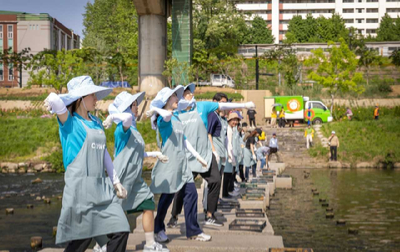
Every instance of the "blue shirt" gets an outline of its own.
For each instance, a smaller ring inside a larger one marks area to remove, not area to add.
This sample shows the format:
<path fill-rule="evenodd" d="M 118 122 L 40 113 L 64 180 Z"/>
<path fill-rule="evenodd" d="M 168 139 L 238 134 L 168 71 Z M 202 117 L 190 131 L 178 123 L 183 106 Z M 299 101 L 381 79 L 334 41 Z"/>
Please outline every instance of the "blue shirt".
<path fill-rule="evenodd" d="M 138 131 L 137 128 L 132 125 L 129 130 L 124 130 L 122 122 L 118 123 L 118 124 L 114 133 L 115 143 L 115 151 L 114 158 L 124 149 L 130 139 L 131 133 L 130 129 L 132 129 Z"/>
<path fill-rule="evenodd" d="M 163 146 L 166 141 L 167 141 L 169 137 L 172 133 L 173 129 L 172 125 L 172 121 L 179 121 L 178 117 L 174 114 L 169 122 L 165 122 L 163 118 L 160 115 L 157 119 L 157 127 L 160 133 L 162 140 L 161 146 Z M 184 139 L 186 140 L 186 138 L 184 135 Z"/>
<path fill-rule="evenodd" d="M 278 140 L 277 138 L 273 138 L 273 136 L 270 140 L 269 145 L 270 148 L 278 148 L 279 150 L 278 144 Z"/>
<path fill-rule="evenodd" d="M 196 108 L 204 124 L 206 129 L 208 129 L 208 117 L 209 113 L 210 113 L 217 110 L 219 108 L 219 104 L 216 102 L 212 102 L 205 101 L 201 102 L 196 102 Z"/>
<path fill-rule="evenodd" d="M 98 129 L 103 130 L 103 128 L 101 120 L 94 116 L 90 114 L 89 115 L 92 121 L 88 121 L 80 116 L 80 115 L 74 112 L 72 117 L 68 110 L 68 116 L 67 120 L 63 124 L 57 119 L 59 126 L 59 132 L 60 138 L 63 154 L 63 162 L 65 170 L 66 170 L 68 166 L 75 158 L 78 154 L 81 149 L 86 138 L 86 131 L 82 123 L 83 122 L 88 128 L 93 129 Z"/>

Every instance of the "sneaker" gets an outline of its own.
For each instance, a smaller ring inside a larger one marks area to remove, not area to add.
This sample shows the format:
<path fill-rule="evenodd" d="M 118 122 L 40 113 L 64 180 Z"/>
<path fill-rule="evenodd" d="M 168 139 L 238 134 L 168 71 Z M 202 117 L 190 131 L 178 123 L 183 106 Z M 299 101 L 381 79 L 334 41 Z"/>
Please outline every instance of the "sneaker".
<path fill-rule="evenodd" d="M 155 238 L 156 242 L 161 243 L 165 243 L 169 242 L 169 238 L 168 237 L 165 233 L 165 231 L 162 231 L 158 232 L 156 235 L 155 233 Z"/>
<path fill-rule="evenodd" d="M 151 252 L 156 251 L 167 252 L 171 251 L 168 249 L 163 247 L 162 244 L 155 242 L 150 246 L 145 245 L 143 251 L 144 252 Z"/>
<path fill-rule="evenodd" d="M 215 226 L 220 227 L 224 226 L 224 224 L 216 219 L 215 216 L 212 216 L 208 218 L 206 217 L 205 225 Z"/>
<path fill-rule="evenodd" d="M 178 226 L 178 218 L 177 218 L 173 216 L 172 216 L 169 221 L 167 225 L 168 228 L 174 228 Z"/>
<path fill-rule="evenodd" d="M 234 191 L 227 193 L 231 196 L 235 197 L 239 195 L 239 192 L 237 191 Z"/>
<path fill-rule="evenodd" d="M 100 246 L 97 242 L 93 249 L 93 252 L 107 252 L 107 244 L 106 244 L 102 247 L 100 247 Z"/>
<path fill-rule="evenodd" d="M 212 237 L 209 235 L 202 233 L 201 234 L 194 236 L 190 237 L 189 239 L 195 240 L 198 241 L 202 241 L 206 242 L 207 241 L 211 241 Z"/>
<path fill-rule="evenodd" d="M 235 189 L 234 187 L 234 192 L 239 192 L 240 190 L 239 186 L 238 188 L 237 186 Z"/>

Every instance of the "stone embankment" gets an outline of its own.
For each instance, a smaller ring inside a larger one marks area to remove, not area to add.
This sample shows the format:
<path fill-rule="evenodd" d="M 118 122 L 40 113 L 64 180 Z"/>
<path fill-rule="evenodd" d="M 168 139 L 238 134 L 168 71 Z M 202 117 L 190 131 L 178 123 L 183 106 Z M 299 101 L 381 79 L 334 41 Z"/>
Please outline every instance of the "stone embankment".
<path fill-rule="evenodd" d="M 9 173 L 13 174 L 16 173 L 20 174 L 29 173 L 35 173 L 48 172 L 52 173 L 57 172 L 51 167 L 53 166 L 49 163 L 38 163 L 36 164 L 23 162 L 17 163 L 7 162 L 4 162 L 0 163 L 0 169 L 1 173 L 5 174 Z"/>

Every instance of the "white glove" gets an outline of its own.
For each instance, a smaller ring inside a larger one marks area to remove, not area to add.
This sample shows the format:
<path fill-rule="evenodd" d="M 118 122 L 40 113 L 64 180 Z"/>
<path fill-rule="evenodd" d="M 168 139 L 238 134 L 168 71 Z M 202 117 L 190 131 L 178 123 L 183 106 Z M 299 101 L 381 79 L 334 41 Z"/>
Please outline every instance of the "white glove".
<path fill-rule="evenodd" d="M 241 178 L 237 173 L 235 177 L 238 182 L 242 182 L 242 179 Z"/>
<path fill-rule="evenodd" d="M 202 168 L 205 169 L 209 168 L 208 167 L 208 164 L 207 163 L 201 156 L 197 156 L 197 160 L 202 164 Z"/>
<path fill-rule="evenodd" d="M 252 102 L 247 102 L 244 104 L 246 109 L 255 109 L 256 107 L 254 103 Z"/>
<path fill-rule="evenodd" d="M 157 154 L 157 158 L 160 162 L 164 163 L 167 163 L 169 160 L 168 156 L 162 155 L 164 154 L 159 154 L 158 156 Z"/>
<path fill-rule="evenodd" d="M 256 160 L 256 156 L 254 155 L 252 155 L 252 159 L 255 160 Z"/>
<path fill-rule="evenodd" d="M 58 95 L 53 92 L 48 95 L 44 102 L 45 109 L 52 113 L 56 113 L 58 116 L 67 112 L 67 109 L 64 103 Z"/>
<path fill-rule="evenodd" d="M 107 129 L 111 127 L 114 119 L 113 116 L 114 115 L 108 115 L 106 119 L 107 120 L 104 120 L 102 124 L 105 129 Z"/>
<path fill-rule="evenodd" d="M 146 115 L 149 119 L 156 111 L 154 109 L 149 109 L 151 110 L 146 111 Z"/>
<path fill-rule="evenodd" d="M 121 183 L 117 183 L 114 185 L 114 189 L 116 190 L 117 197 L 122 199 L 126 199 L 127 197 L 127 192 L 125 188 L 123 187 Z"/>
<path fill-rule="evenodd" d="M 217 152 L 215 151 L 213 151 L 213 153 L 216 159 L 217 163 L 220 163 L 220 158 Z"/>

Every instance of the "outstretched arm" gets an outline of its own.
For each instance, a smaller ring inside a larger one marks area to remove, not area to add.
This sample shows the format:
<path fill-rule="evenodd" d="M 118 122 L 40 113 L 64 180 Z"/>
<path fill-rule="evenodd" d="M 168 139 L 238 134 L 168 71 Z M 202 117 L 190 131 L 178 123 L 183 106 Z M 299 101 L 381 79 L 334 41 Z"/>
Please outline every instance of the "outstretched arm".
<path fill-rule="evenodd" d="M 117 113 L 115 114 L 110 114 L 103 123 L 103 125 L 107 130 L 110 126 L 111 127 L 113 121 L 116 120 L 121 121 L 125 132 L 129 129 L 132 124 L 132 115 L 129 113 Z"/>
<path fill-rule="evenodd" d="M 253 109 L 255 108 L 255 104 L 252 102 L 248 102 L 244 103 L 218 103 L 220 111 L 221 110 L 230 110 L 240 108 Z"/>
<path fill-rule="evenodd" d="M 149 111 L 146 112 L 147 117 L 151 117 L 154 113 L 158 113 L 163 119 L 165 122 L 169 122 L 171 120 L 172 116 L 172 112 L 162 109 L 154 107 L 151 107 Z"/>
<path fill-rule="evenodd" d="M 48 94 L 50 95 L 45 99 L 44 103 L 44 107 L 45 105 L 46 109 L 52 113 L 58 114 L 57 115 L 57 116 L 62 125 L 63 124 L 67 121 L 68 117 L 68 111 L 64 103 L 58 95 L 52 92 L 52 93 Z"/>

